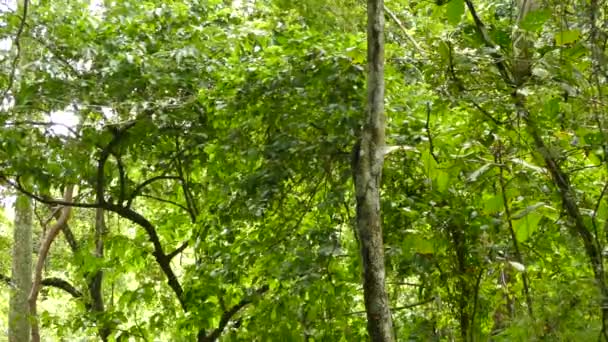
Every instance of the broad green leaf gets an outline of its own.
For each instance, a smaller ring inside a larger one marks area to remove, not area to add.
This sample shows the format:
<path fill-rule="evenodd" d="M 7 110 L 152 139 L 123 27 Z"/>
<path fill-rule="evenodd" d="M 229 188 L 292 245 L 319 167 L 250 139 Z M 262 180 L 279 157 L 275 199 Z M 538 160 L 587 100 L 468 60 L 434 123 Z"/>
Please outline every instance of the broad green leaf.
<path fill-rule="evenodd" d="M 516 236 L 519 242 L 523 242 L 530 238 L 534 232 L 538 229 L 538 224 L 543 216 L 538 213 L 532 212 L 522 218 L 517 220 L 513 220 L 513 229 L 515 230 Z"/>
<path fill-rule="evenodd" d="M 547 9 L 542 9 L 529 12 L 524 19 L 520 24 L 520 28 L 527 31 L 531 31 L 535 32 L 540 30 L 543 26 L 546 21 L 551 18 L 551 11 Z"/>
<path fill-rule="evenodd" d="M 436 174 L 436 176 L 437 190 L 442 193 L 446 192 L 447 191 L 450 184 L 450 174 L 442 170 L 439 170 Z"/>
<path fill-rule="evenodd" d="M 503 198 L 501 194 L 498 194 L 484 200 L 484 210 L 486 214 L 495 214 L 503 211 L 504 207 Z"/>
<path fill-rule="evenodd" d="M 464 0 L 451 0 L 446 6 L 446 15 L 449 23 L 453 25 L 458 24 L 461 20 L 464 13 L 465 8 L 464 4 Z"/>
<path fill-rule="evenodd" d="M 580 30 L 565 30 L 567 31 L 562 31 L 555 34 L 555 41 L 557 46 L 562 46 L 567 45 L 573 43 L 578 40 L 581 34 Z"/>

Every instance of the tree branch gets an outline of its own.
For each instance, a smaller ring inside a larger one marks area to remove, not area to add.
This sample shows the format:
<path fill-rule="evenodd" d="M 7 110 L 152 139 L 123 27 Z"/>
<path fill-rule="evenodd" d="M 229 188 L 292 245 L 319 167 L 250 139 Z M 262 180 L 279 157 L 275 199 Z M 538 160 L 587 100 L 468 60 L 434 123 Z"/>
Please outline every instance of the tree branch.
<path fill-rule="evenodd" d="M 252 302 L 258 296 L 263 294 L 268 291 L 269 287 L 268 285 L 265 285 L 260 288 L 256 290 L 254 295 L 244 298 L 238 303 L 223 313 L 217 328 L 207 335 L 204 334 L 204 331 L 199 331 L 198 338 L 198 342 L 212 342 L 217 340 L 233 316 L 244 307 Z"/>
<path fill-rule="evenodd" d="M 142 194 L 141 197 L 149 198 L 157 201 L 173 205 L 187 212 L 189 211 L 187 207 L 183 205 L 173 201 L 165 199 L 150 195 Z"/>
<path fill-rule="evenodd" d="M 426 52 L 422 49 L 415 39 L 409 34 L 397 16 L 385 5 L 384 4 L 384 9 L 391 18 L 397 25 L 401 30 L 409 41 L 411 42 L 414 47 L 422 56 L 426 56 Z"/>
<path fill-rule="evenodd" d="M 41 280 L 41 285 L 45 287 L 53 287 L 64 291 L 71 295 L 74 298 L 80 298 L 83 296 L 82 293 L 71 284 L 67 281 L 63 279 L 54 277 L 50 277 Z M 0 274 L 0 281 L 3 282 L 9 286 L 12 286 L 12 279 L 4 274 Z"/>
<path fill-rule="evenodd" d="M 97 208 L 103 206 L 97 203 L 84 203 L 69 201 L 52 199 L 35 194 L 25 189 L 19 182 L 19 178 L 14 182 L 10 180 L 3 175 L 0 175 L 0 179 L 1 179 L 9 185 L 23 194 L 42 203 L 52 205 L 56 205 L 68 207 L 89 208 Z"/>
<path fill-rule="evenodd" d="M 25 28 L 26 21 L 27 17 L 29 4 L 29 0 L 23 0 L 23 13 L 19 27 L 14 39 L 13 43 L 16 48 L 16 54 L 12 62 L 10 74 L 9 74 L 7 86 L 0 98 L 0 104 L 5 99 L 8 93 L 11 89 L 14 83 L 16 73 L 17 65 L 18 65 L 21 53 L 21 45 L 20 40 Z"/>
<path fill-rule="evenodd" d="M 47 257 L 52 243 L 60 230 L 67 222 L 69 218 L 71 210 L 71 206 L 65 206 L 62 210 L 61 216 L 49 230 L 45 238 L 41 244 L 38 258 L 35 269 L 34 278 L 29 296 L 28 297 L 28 303 L 30 307 L 30 313 L 33 317 L 32 322 L 32 342 L 39 342 L 40 340 L 39 329 L 37 319 L 37 301 L 42 279 L 42 273 L 45 261 Z M 64 199 L 65 202 L 72 202 L 74 185 L 67 185 L 65 190 Z"/>
<path fill-rule="evenodd" d="M 478 33 L 481 37 L 485 45 L 489 48 L 493 50 L 497 49 L 497 44 L 494 43 L 487 32 L 484 24 L 481 20 L 477 13 L 475 8 L 471 0 L 465 0 L 468 9 L 472 16 L 475 23 L 475 27 Z M 503 56 L 499 52 L 495 51 L 490 53 L 490 55 L 493 59 L 494 63 L 497 68 L 503 79 L 509 86 L 514 87 L 515 83 L 511 77 L 508 71 L 509 70 Z"/>
<path fill-rule="evenodd" d="M 140 195 L 141 191 L 147 186 L 156 181 L 161 180 L 169 180 L 167 179 L 176 180 L 180 180 L 182 179 L 178 176 L 159 175 L 146 180 L 138 185 L 133 191 L 127 200 L 126 208 L 131 206 L 133 201 L 136 197 Z"/>
<path fill-rule="evenodd" d="M 176 256 L 186 249 L 188 247 L 189 243 L 190 242 L 186 241 L 175 250 L 167 255 L 167 257 L 170 261 L 171 260 Z"/>
<path fill-rule="evenodd" d="M 409 304 L 403 306 L 395 307 L 391 308 L 392 311 L 396 311 L 414 308 L 415 307 L 427 304 L 432 302 L 437 298 L 433 297 L 432 297 L 415 303 Z M 350 312 L 345 314 L 346 316 L 364 314 L 367 312 L 365 311 L 353 311 L 355 312 Z"/>
<path fill-rule="evenodd" d="M 188 311 L 186 304 L 183 297 L 183 290 L 180 283 L 172 269 L 170 263 L 171 259 L 165 254 L 159 237 L 153 224 L 140 214 L 129 208 L 111 203 L 105 203 L 104 208 L 116 213 L 122 217 L 141 226 L 146 231 L 149 240 L 153 245 L 153 255 L 156 261 L 167 278 L 167 282 L 169 286 L 173 291 L 177 297 L 180 304 L 185 313 Z"/>
<path fill-rule="evenodd" d="M 118 202 L 121 206 L 122 205 L 126 198 L 126 176 L 124 166 L 122 162 L 121 156 L 117 153 L 112 153 L 116 160 L 117 166 L 119 173 L 119 197 Z"/>
<path fill-rule="evenodd" d="M 113 139 L 110 141 L 106 147 L 102 149 L 98 162 L 97 174 L 96 189 L 96 193 L 97 203 L 105 203 L 104 193 L 105 185 L 105 165 L 109 157 L 113 152 L 113 149 L 119 144 L 123 137 L 125 132 L 136 124 L 138 120 L 134 120 L 127 123 L 122 127 L 120 128 L 112 126 L 109 128 L 113 135 Z"/>

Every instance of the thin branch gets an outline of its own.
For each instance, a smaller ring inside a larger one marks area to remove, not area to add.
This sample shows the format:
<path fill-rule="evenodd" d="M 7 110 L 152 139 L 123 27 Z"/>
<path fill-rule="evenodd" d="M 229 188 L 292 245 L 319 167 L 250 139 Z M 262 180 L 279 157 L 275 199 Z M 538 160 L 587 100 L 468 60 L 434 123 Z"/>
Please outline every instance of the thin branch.
<path fill-rule="evenodd" d="M 475 326 L 475 317 L 476 319 L 478 305 L 480 289 L 481 281 L 484 273 L 484 269 L 485 268 L 481 267 L 477 276 L 477 277 L 474 289 L 474 298 L 473 307 L 470 320 L 472 326 Z M 474 340 L 473 336 L 474 332 L 472 328 L 471 330 L 471 340 Z"/>
<path fill-rule="evenodd" d="M 13 43 L 16 48 L 16 54 L 12 62 L 11 70 L 9 75 L 8 82 L 7 86 L 0 98 L 0 102 L 4 100 L 9 92 L 13 86 L 16 74 L 17 65 L 18 65 L 21 53 L 21 42 L 20 44 L 21 35 L 23 34 L 26 22 L 28 12 L 29 0 L 23 0 L 23 13 L 20 24 Z"/>
<path fill-rule="evenodd" d="M 109 129 L 113 135 L 113 139 L 110 141 L 106 147 L 102 149 L 98 162 L 97 172 L 96 191 L 97 203 L 104 203 L 105 201 L 104 195 L 105 185 L 105 165 L 109 157 L 113 152 L 113 149 L 119 144 L 127 130 L 133 127 L 137 122 L 137 120 L 132 120 L 134 121 L 129 122 L 122 127 L 109 127 Z"/>
<path fill-rule="evenodd" d="M 166 255 L 169 260 L 171 260 L 176 256 L 182 252 L 188 247 L 189 243 L 188 241 L 187 241 L 182 244 L 182 245 L 172 252 Z"/>
<path fill-rule="evenodd" d="M 472 103 L 474 107 L 480 111 L 483 115 L 491 120 L 495 125 L 500 126 L 504 124 L 505 123 L 495 118 L 488 112 L 482 107 L 477 103 L 475 101 L 471 100 L 470 102 Z"/>
<path fill-rule="evenodd" d="M 36 126 L 47 127 L 58 126 L 66 129 L 76 137 L 80 137 L 80 134 L 74 129 L 70 126 L 65 124 L 52 121 L 43 121 L 23 120 L 18 121 L 11 121 L 3 123 L 6 126 L 26 126 L 24 125 Z"/>
<path fill-rule="evenodd" d="M 140 195 L 141 191 L 147 186 L 156 181 L 161 180 L 180 180 L 182 179 L 178 176 L 159 175 L 146 180 L 137 186 L 130 195 L 127 201 L 126 207 L 130 207 L 133 201 L 136 197 Z"/>
<path fill-rule="evenodd" d="M 597 226 L 597 215 L 601 202 L 605 195 L 608 190 L 608 181 L 604 186 L 598 199 L 597 199 L 595 207 L 592 216 L 592 224 L 594 229 L 595 239 L 599 247 L 598 233 Z"/>
<path fill-rule="evenodd" d="M 419 302 L 397 307 L 392 308 L 391 310 L 396 311 L 401 310 L 414 308 L 415 307 L 424 305 L 433 302 L 436 298 L 434 297 L 432 297 L 427 299 Z"/>
<path fill-rule="evenodd" d="M 179 137 L 176 137 L 175 144 L 176 144 L 176 148 L 178 155 L 175 159 L 177 166 L 177 170 L 181 181 L 182 189 L 186 202 L 191 219 L 192 222 L 195 223 L 198 216 L 198 209 L 195 203 L 189 186 L 188 181 L 184 174 L 183 165 L 179 156 L 181 154 L 181 150 L 179 142 Z"/>
<path fill-rule="evenodd" d="M 61 200 L 52 199 L 42 196 L 33 193 L 25 189 L 20 182 L 18 178 L 16 182 L 11 181 L 3 175 L 0 175 L 0 179 L 21 193 L 44 204 L 64 206 L 70 207 L 87 208 L 97 208 L 103 205 L 96 203 L 85 203 Z"/>
<path fill-rule="evenodd" d="M 204 331 L 200 331 L 198 335 L 198 342 L 207 342 L 216 341 L 227 325 L 230 321 L 233 316 L 237 313 L 244 307 L 249 304 L 253 302 L 256 297 L 263 294 L 269 290 L 269 285 L 265 285 L 260 288 L 256 290 L 254 295 L 244 298 L 238 303 L 222 314 L 220 321 L 217 328 L 213 330 L 210 334 L 204 336 Z"/>
<path fill-rule="evenodd" d="M 475 8 L 471 0 L 464 0 L 472 16 L 475 23 L 475 27 L 478 33 L 481 37 L 485 45 L 492 50 L 496 50 L 497 46 L 492 40 L 486 30 L 484 24 L 481 20 L 477 13 Z M 494 63 L 498 70 L 504 80 L 509 86 L 514 87 L 515 83 L 512 79 L 508 71 L 509 70 L 506 64 L 502 55 L 496 51 L 494 51 L 489 54 L 493 59 Z"/>
<path fill-rule="evenodd" d="M 384 9 L 388 14 L 391 18 L 398 26 L 402 31 L 406 37 L 412 44 L 414 47 L 421 55 L 426 56 L 426 52 L 422 49 L 415 39 L 407 32 L 407 30 L 396 15 L 385 5 L 384 4 Z"/>
<path fill-rule="evenodd" d="M 152 195 L 142 194 L 141 193 L 140 197 L 148 198 L 161 202 L 173 205 L 187 212 L 189 212 L 188 208 L 185 206 L 176 202 L 158 197 Z"/>
<path fill-rule="evenodd" d="M 117 153 L 112 153 L 116 161 L 118 170 L 119 172 L 119 197 L 118 202 L 121 206 L 122 205 L 126 198 L 126 182 L 127 178 L 121 156 Z"/>
<path fill-rule="evenodd" d="M 426 106 L 427 108 L 427 113 L 425 125 L 425 128 L 429 142 L 429 147 L 430 153 L 434 160 L 438 163 L 439 163 L 438 157 L 436 155 L 434 150 L 434 146 L 432 136 L 430 130 L 430 123 L 431 107 L 430 103 L 427 102 Z"/>
<path fill-rule="evenodd" d="M 506 191 L 506 184 L 504 176 L 504 169 L 502 157 L 502 149 L 504 148 L 500 140 L 495 157 L 496 161 L 499 165 L 499 180 L 506 219 L 511 237 L 516 259 L 520 264 L 524 265 L 524 261 L 519 247 L 519 243 L 514 229 L 513 222 Z M 530 317 L 534 317 L 532 304 L 532 300 L 530 293 L 527 273 L 525 269 L 521 274 L 522 275 L 523 289 Z"/>
<path fill-rule="evenodd" d="M 42 45 L 43 46 L 58 60 L 66 66 L 74 76 L 79 77 L 81 76 L 81 73 L 77 70 L 74 67 L 66 58 L 60 55 L 61 54 L 55 50 L 48 42 L 41 38 L 35 35 L 31 35 L 31 38 Z"/>
<path fill-rule="evenodd" d="M 42 280 L 41 285 L 45 287 L 53 287 L 64 291 L 71 295 L 75 298 L 80 298 L 83 296 L 82 293 L 71 284 L 67 281 L 60 278 L 53 277 L 49 277 Z M 12 287 L 13 286 L 11 278 L 3 274 L 0 274 L 0 281 L 5 283 L 7 285 Z"/>
<path fill-rule="evenodd" d="M 415 307 L 424 305 L 432 302 L 437 299 L 434 297 L 432 297 L 415 303 L 409 304 L 403 306 L 395 307 L 391 308 L 391 311 L 396 311 L 414 308 Z M 363 310 L 364 311 L 357 311 L 351 312 L 344 314 L 346 316 L 364 314 L 367 312 Z"/>

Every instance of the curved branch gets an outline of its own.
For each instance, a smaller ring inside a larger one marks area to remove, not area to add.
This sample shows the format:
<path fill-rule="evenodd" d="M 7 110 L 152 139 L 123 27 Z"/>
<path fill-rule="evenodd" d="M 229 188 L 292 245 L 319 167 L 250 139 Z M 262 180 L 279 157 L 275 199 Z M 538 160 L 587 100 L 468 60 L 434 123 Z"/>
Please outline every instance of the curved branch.
<path fill-rule="evenodd" d="M 12 126 L 16 127 L 21 126 L 27 126 L 25 125 L 34 126 L 51 128 L 54 126 L 59 126 L 66 129 L 76 137 L 80 137 L 80 134 L 72 127 L 68 125 L 62 123 L 51 121 L 46 122 L 42 121 L 23 120 L 17 121 L 7 122 L 3 124 L 6 126 Z"/>
<path fill-rule="evenodd" d="M 133 191 L 130 195 L 127 202 L 127 207 L 130 207 L 134 199 L 140 194 L 143 189 L 144 188 L 154 182 L 160 180 L 165 180 L 169 179 L 174 180 L 180 180 L 182 179 L 178 176 L 174 176 L 160 175 L 161 176 L 156 176 L 146 180 L 138 185 Z"/>
<path fill-rule="evenodd" d="M 11 181 L 3 175 L 0 175 L 0 179 L 1 179 L 9 185 L 21 193 L 39 202 L 50 205 L 58 205 L 68 207 L 91 208 L 97 208 L 103 206 L 97 203 L 84 203 L 69 201 L 52 199 L 35 194 L 25 189 L 20 183 L 18 177 L 16 182 Z"/>
<path fill-rule="evenodd" d="M 105 165 L 110 155 L 114 153 L 113 149 L 119 144 L 127 131 L 138 123 L 137 119 L 126 123 L 121 127 L 113 126 L 106 126 L 113 135 L 112 139 L 105 148 L 102 149 L 98 160 L 96 187 L 96 201 L 99 203 L 105 203 L 104 193 L 105 189 Z M 121 164 L 119 161 L 119 172 L 121 172 Z M 125 180 L 121 177 L 121 182 Z M 122 182 L 120 186 L 123 186 Z"/>
<path fill-rule="evenodd" d="M 183 297 L 183 290 L 179 281 L 172 269 L 170 264 L 171 260 L 164 252 L 160 239 L 153 224 L 140 214 L 129 208 L 111 203 L 105 203 L 104 208 L 116 213 L 122 217 L 127 219 L 132 222 L 137 224 L 143 228 L 146 232 L 149 240 L 153 245 L 153 255 L 156 261 L 167 278 L 167 282 L 169 286 L 175 294 L 184 312 L 187 312 L 187 307 Z"/>
<path fill-rule="evenodd" d="M 497 45 L 493 42 L 486 30 L 485 26 L 478 15 L 474 6 L 471 0 L 464 0 L 474 21 L 476 30 L 481 37 L 484 43 L 487 47 L 491 49 L 495 49 Z M 496 51 L 490 53 L 490 55 L 493 59 L 495 65 L 506 84 L 513 87 L 516 85 L 514 80 L 510 76 L 508 67 L 504 60 L 504 56 Z"/>
<path fill-rule="evenodd" d="M 67 281 L 60 278 L 50 277 L 51 278 L 46 278 L 41 281 L 42 286 L 54 287 L 63 290 L 71 295 L 75 298 L 80 298 L 83 296 L 82 293 L 71 284 Z"/>
<path fill-rule="evenodd" d="M 44 240 L 41 244 L 38 258 L 35 269 L 34 278 L 29 296 L 28 297 L 28 303 L 30 307 L 30 313 L 33 317 L 32 324 L 32 342 L 40 342 L 39 328 L 36 316 L 37 314 L 37 300 L 41 285 L 42 277 L 42 273 L 45 261 L 48 255 L 51 245 L 58 233 L 67 222 L 69 218 L 71 210 L 71 206 L 65 206 L 62 210 L 61 216 L 49 230 Z M 64 199 L 65 202 L 72 202 L 74 185 L 67 185 L 65 190 Z"/>
<path fill-rule="evenodd" d="M 84 295 L 69 282 L 63 279 L 54 277 L 49 277 L 51 278 L 46 278 L 41 281 L 41 285 L 45 287 L 53 287 L 64 291 L 71 295 L 75 298 L 80 298 Z M 8 286 L 12 286 L 12 279 L 4 274 L 0 274 L 0 281 L 8 285 Z"/>
<path fill-rule="evenodd" d="M 169 200 L 165 199 L 150 195 L 141 195 L 141 197 L 149 198 L 157 201 L 173 205 L 179 208 L 184 210 L 184 211 L 188 212 L 188 208 L 185 206 L 176 202 Z"/>
<path fill-rule="evenodd" d="M 199 331 L 198 336 L 198 342 L 209 342 L 216 341 L 227 325 L 235 314 L 248 304 L 252 303 L 254 299 L 258 296 L 263 294 L 269 290 L 269 285 L 265 285 L 260 288 L 256 290 L 254 295 L 244 298 L 238 303 L 223 313 L 217 328 L 216 328 L 209 334 L 205 336 L 204 331 Z"/>
<path fill-rule="evenodd" d="M 25 28 L 26 21 L 27 17 L 29 4 L 29 0 L 23 0 L 23 13 L 20 24 L 13 43 L 16 48 L 16 54 L 12 62 L 11 69 L 8 80 L 7 86 L 0 98 L 0 102 L 4 100 L 6 96 L 12 87 L 14 83 L 16 73 L 17 65 L 18 65 L 21 53 L 21 47 L 20 40 Z"/>

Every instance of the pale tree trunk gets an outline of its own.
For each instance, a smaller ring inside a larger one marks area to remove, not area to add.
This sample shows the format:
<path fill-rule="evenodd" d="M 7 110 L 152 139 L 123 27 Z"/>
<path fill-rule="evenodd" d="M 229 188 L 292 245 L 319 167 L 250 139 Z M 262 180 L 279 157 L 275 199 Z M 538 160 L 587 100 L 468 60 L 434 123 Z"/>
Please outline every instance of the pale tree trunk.
<path fill-rule="evenodd" d="M 394 341 L 394 336 L 391 315 L 387 293 L 385 287 L 385 269 L 380 207 L 380 188 L 382 169 L 384 161 L 385 138 L 384 89 L 384 29 L 383 0 L 368 0 L 368 92 L 367 115 L 366 121 L 362 131 L 360 141 L 353 154 L 353 168 L 356 198 L 356 222 L 363 268 L 363 281 L 364 295 L 368 324 L 368 331 L 371 341 Z"/>
<path fill-rule="evenodd" d="M 29 308 L 27 299 L 32 285 L 32 213 L 31 200 L 23 195 L 17 197 L 15 205 L 14 238 L 12 252 L 12 272 L 11 277 L 13 289 L 10 296 L 9 323 L 9 342 L 29 342 L 30 334 Z"/>

